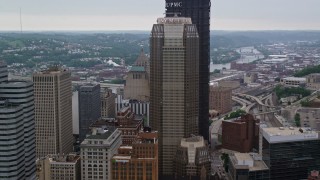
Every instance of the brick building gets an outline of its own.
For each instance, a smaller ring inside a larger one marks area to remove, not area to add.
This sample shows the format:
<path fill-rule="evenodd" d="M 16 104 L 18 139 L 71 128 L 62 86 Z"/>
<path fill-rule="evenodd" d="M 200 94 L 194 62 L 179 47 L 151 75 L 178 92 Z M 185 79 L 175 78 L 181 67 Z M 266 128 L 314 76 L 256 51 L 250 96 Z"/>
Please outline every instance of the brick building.
<path fill-rule="evenodd" d="M 113 156 L 112 161 L 111 159 L 112 165 L 112 178 L 115 180 L 129 179 L 132 180 L 158 180 L 158 137 L 157 132 L 150 132 L 146 131 L 144 132 L 139 132 L 136 139 L 133 141 L 132 145 L 128 146 L 121 146 L 118 150 L 118 154 Z"/>
<path fill-rule="evenodd" d="M 231 88 L 216 86 L 210 86 L 209 105 L 210 103 L 209 109 L 211 110 L 215 110 L 219 113 L 222 114 L 228 113 L 228 112 L 232 111 L 232 90 Z"/>
<path fill-rule="evenodd" d="M 248 114 L 243 116 L 239 119 L 224 121 L 222 123 L 222 148 L 228 149 L 240 152 L 242 153 L 251 152 L 253 148 L 258 149 L 259 129 L 259 120 L 255 119 L 252 115 Z"/>

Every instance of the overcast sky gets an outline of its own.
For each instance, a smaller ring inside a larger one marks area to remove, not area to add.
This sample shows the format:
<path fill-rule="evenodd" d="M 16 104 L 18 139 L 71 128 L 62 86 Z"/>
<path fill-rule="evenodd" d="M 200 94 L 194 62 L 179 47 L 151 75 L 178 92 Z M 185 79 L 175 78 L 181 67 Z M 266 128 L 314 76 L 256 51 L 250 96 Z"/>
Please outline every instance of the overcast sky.
<path fill-rule="evenodd" d="M 156 18 L 162 16 L 165 11 L 164 4 L 164 0 L 0 0 L 0 30 L 20 30 L 19 10 L 22 9 L 22 22 L 24 30 L 151 30 L 152 25 L 156 22 Z M 316 30 L 320 30 L 320 0 L 212 0 L 211 19 L 211 29 L 218 30 Z"/>

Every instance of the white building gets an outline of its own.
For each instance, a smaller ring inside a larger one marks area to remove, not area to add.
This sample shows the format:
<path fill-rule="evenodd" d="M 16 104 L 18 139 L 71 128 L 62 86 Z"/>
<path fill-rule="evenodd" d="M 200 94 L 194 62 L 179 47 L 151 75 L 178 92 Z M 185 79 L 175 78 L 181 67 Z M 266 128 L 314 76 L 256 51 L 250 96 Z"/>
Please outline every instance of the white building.
<path fill-rule="evenodd" d="M 80 147 L 81 151 L 82 180 L 109 180 L 112 178 L 111 169 L 111 162 L 112 156 L 118 152 L 118 149 L 122 143 L 121 138 L 121 134 L 119 130 L 113 127 L 103 127 L 99 128 L 92 128 L 92 135 L 90 135 L 82 142 Z"/>
<path fill-rule="evenodd" d="M 282 78 L 280 82 L 281 82 L 282 85 L 288 86 L 297 87 L 306 83 L 306 78 L 290 77 L 284 77 L 286 78 Z"/>

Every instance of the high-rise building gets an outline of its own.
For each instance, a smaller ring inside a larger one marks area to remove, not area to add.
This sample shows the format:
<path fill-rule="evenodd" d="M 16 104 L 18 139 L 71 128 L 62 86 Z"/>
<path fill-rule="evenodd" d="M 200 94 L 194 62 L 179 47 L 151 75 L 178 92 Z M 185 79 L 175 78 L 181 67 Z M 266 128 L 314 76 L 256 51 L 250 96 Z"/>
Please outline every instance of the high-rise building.
<path fill-rule="evenodd" d="M 118 150 L 118 154 L 114 155 L 111 161 L 112 163 L 112 179 L 115 180 L 131 179 L 144 180 L 158 180 L 158 139 L 157 132 L 148 132 L 139 132 L 136 138 L 130 146 L 121 146 Z"/>
<path fill-rule="evenodd" d="M 150 102 L 150 124 L 153 129 L 159 131 L 159 171 L 162 176 L 173 176 L 173 162 L 177 146 L 179 145 L 181 138 L 189 137 L 193 134 L 198 134 L 198 102 L 199 74 L 198 70 L 199 54 L 199 37 L 197 31 L 196 25 L 192 24 L 191 18 L 177 17 L 158 18 L 158 24 L 153 25 L 150 41 L 151 50 L 150 75 L 151 93 Z"/>
<path fill-rule="evenodd" d="M 36 158 L 35 145 L 35 131 L 34 108 L 34 102 L 33 83 L 25 81 L 7 81 L 8 74 L 6 64 L 0 61 L 1 80 L 0 85 L 0 97 L 1 101 L 0 104 L 0 145 L 0 179 L 35 179 L 36 171 L 36 166 L 35 162 Z"/>
<path fill-rule="evenodd" d="M 211 170 L 210 165 L 211 167 L 209 149 L 203 137 L 199 136 L 195 136 L 193 137 L 185 138 L 181 139 L 181 141 L 180 145 L 177 149 L 177 151 L 175 159 L 175 174 L 177 179 L 209 179 L 210 173 L 211 175 Z"/>
<path fill-rule="evenodd" d="M 55 67 L 53 67 L 47 70 L 35 73 L 33 75 L 35 103 L 35 113 L 36 135 L 36 154 L 38 158 L 43 157 L 49 154 L 66 154 L 73 151 L 73 145 L 72 116 L 72 98 L 71 75 L 69 71 Z"/>
<path fill-rule="evenodd" d="M 140 101 L 149 101 L 150 94 L 149 77 L 149 59 L 144 53 L 143 49 L 142 49 L 140 54 L 135 63 L 131 68 L 127 75 L 126 82 L 124 88 L 124 98 L 127 99 L 132 99 Z"/>
<path fill-rule="evenodd" d="M 95 121 L 101 117 L 101 110 L 100 89 L 100 85 L 98 84 L 96 85 L 89 85 L 81 86 L 79 90 L 79 138 L 80 142 L 84 140 L 86 136 L 86 135 L 89 131 L 89 126 Z"/>
<path fill-rule="evenodd" d="M 209 102 L 209 76 L 210 54 L 210 16 L 211 0 L 166 0 L 166 16 L 174 16 L 175 13 L 182 17 L 190 17 L 192 21 L 197 27 L 199 38 L 199 97 L 199 131 L 200 135 L 204 137 L 205 140 L 209 140 L 208 124 Z"/>
<path fill-rule="evenodd" d="M 262 149 L 262 157 L 265 163 L 268 167 L 270 171 L 270 179 L 288 179 L 292 180 L 305 179 L 307 178 L 310 171 L 320 169 L 320 152 L 319 154 L 320 143 L 319 132 L 313 131 L 309 128 L 301 128 L 291 127 L 287 128 L 281 127 L 279 128 L 263 128 L 260 130 L 261 132 L 260 142 L 259 143 Z"/>
<path fill-rule="evenodd" d="M 103 126 L 98 128 L 92 128 L 92 134 L 85 139 L 80 145 L 81 151 L 81 162 L 82 174 L 81 176 L 82 180 L 112 180 L 111 165 L 111 159 L 115 153 L 116 155 L 121 144 L 121 133 L 117 128 L 111 127 L 108 128 Z"/>
<path fill-rule="evenodd" d="M 61 179 L 76 180 L 80 180 L 81 178 L 81 173 L 80 156 L 75 154 L 71 154 L 64 155 L 66 154 L 50 155 L 37 159 L 36 163 L 37 165 L 37 178 L 40 180 L 46 180 Z"/>
<path fill-rule="evenodd" d="M 111 89 L 104 89 L 101 93 L 101 117 L 106 118 L 114 118 L 115 116 L 116 109 L 115 100 L 116 96 L 112 91 Z"/>

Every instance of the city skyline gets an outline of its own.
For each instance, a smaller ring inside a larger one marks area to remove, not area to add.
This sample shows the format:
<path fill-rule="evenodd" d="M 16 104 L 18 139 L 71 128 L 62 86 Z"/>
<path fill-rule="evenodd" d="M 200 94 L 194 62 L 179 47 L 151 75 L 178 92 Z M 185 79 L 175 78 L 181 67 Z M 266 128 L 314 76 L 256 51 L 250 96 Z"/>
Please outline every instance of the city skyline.
<path fill-rule="evenodd" d="M 59 0 L 52 2 L 46 2 L 38 0 L 29 0 L 27 3 L 21 0 L 9 2 L 9 1 L 0 0 L 0 4 L 5 4 L 5 6 L 0 6 L 0 31 L 20 31 L 20 7 L 22 14 L 22 22 L 23 30 L 27 31 L 66 30 L 84 31 L 91 30 L 149 30 L 155 22 L 156 18 L 164 14 L 165 2 L 157 0 L 146 0 L 134 1 L 124 0 L 115 4 L 111 4 L 110 1 L 87 1 L 81 0 L 77 1 L 71 0 L 66 2 Z M 280 1 L 272 0 L 263 0 L 259 1 L 253 0 L 244 0 L 240 2 L 236 0 L 214 0 L 211 9 L 212 13 L 211 30 L 320 30 L 320 22 L 316 20 L 320 15 L 317 9 L 320 5 L 320 1 L 316 0 L 308 0 L 308 2 L 296 0 L 284 0 Z"/>

